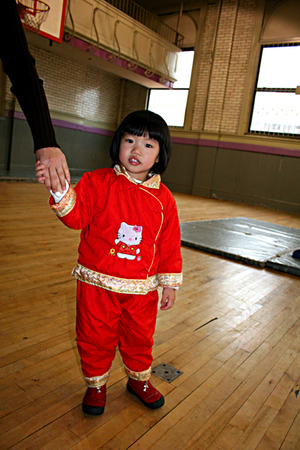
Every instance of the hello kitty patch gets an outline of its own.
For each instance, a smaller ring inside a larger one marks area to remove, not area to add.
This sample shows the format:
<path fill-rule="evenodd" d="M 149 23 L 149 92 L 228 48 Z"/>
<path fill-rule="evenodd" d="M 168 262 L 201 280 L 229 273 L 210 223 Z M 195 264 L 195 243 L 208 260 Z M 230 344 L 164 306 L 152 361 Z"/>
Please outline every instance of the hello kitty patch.
<path fill-rule="evenodd" d="M 142 239 L 142 226 L 133 225 L 129 225 L 123 221 L 118 231 L 118 238 L 114 241 L 117 246 L 116 251 L 117 256 L 122 259 L 134 260 L 135 258 L 139 261 L 141 258 L 140 254 L 140 250 L 137 246 L 141 243 Z"/>

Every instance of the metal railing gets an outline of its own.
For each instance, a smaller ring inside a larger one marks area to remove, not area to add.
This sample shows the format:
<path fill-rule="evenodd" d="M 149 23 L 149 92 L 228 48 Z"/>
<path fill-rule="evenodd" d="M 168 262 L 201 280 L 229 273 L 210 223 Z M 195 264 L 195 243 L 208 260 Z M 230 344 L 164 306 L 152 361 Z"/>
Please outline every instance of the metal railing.
<path fill-rule="evenodd" d="M 180 48 L 181 48 L 183 44 L 184 36 L 179 33 L 167 25 L 162 22 L 156 17 L 146 10 L 131 0 L 105 0 L 110 4 L 115 7 L 158 34 L 165 39 Z"/>

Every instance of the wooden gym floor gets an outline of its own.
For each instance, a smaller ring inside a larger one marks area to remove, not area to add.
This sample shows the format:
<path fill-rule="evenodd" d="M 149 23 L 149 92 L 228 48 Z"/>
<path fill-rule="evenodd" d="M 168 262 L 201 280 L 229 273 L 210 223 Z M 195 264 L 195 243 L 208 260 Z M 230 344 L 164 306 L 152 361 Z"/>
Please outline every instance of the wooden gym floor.
<path fill-rule="evenodd" d="M 94 450 L 99 449 L 148 449 L 271 450 L 275 449 L 290 450 L 300 448 L 300 395 L 299 391 L 300 355 L 300 278 L 273 271 L 255 268 L 187 248 L 182 248 L 184 263 L 184 286 L 179 290 L 174 308 L 166 312 L 159 311 L 155 339 L 153 367 L 161 363 L 167 363 L 182 371 L 182 375 L 169 384 L 153 376 L 152 381 L 166 397 L 166 405 L 158 411 L 148 410 L 126 391 L 126 380 L 119 354 L 115 359 L 108 385 L 108 395 L 105 413 L 100 417 L 85 417 L 81 410 L 81 402 L 86 388 L 81 375 L 75 340 L 75 281 L 69 276 L 76 260 L 79 232 L 64 228 L 47 205 L 48 191 L 36 183 L 0 182 L 1 233 L 0 379 L 0 449 Z M 175 194 L 181 221 L 217 219 L 242 216 L 300 229 L 300 216 L 261 208 L 180 194 Z"/>

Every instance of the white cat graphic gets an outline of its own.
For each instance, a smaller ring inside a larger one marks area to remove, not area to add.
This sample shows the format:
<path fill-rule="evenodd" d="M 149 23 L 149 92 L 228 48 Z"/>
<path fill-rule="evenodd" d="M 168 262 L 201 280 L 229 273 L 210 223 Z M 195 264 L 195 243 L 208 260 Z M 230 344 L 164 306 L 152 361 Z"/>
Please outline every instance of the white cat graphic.
<path fill-rule="evenodd" d="M 118 231 L 118 238 L 114 241 L 117 245 L 117 250 L 116 250 L 118 258 L 125 259 L 134 260 L 140 252 L 140 249 L 136 247 L 141 243 L 142 237 L 142 226 L 133 225 L 129 225 L 123 221 Z M 140 256 L 136 259 L 140 260 Z"/>

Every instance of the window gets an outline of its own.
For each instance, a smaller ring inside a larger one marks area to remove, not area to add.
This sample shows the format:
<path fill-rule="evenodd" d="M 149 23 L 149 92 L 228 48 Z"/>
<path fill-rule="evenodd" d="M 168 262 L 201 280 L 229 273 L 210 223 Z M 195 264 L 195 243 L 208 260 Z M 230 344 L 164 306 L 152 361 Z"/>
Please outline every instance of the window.
<path fill-rule="evenodd" d="M 250 128 L 250 132 L 272 135 L 295 136 L 300 136 L 300 94 L 300 75 L 300 44 L 290 44 L 278 46 L 263 46 L 255 94 Z"/>
<path fill-rule="evenodd" d="M 183 51 L 178 55 L 177 72 L 177 76 L 178 80 L 174 83 L 174 89 L 151 89 L 149 93 L 147 109 L 161 115 L 169 126 L 175 126 L 182 127 L 184 123 L 185 113 L 189 88 L 194 55 L 194 51 L 188 50 L 190 51 Z"/>

